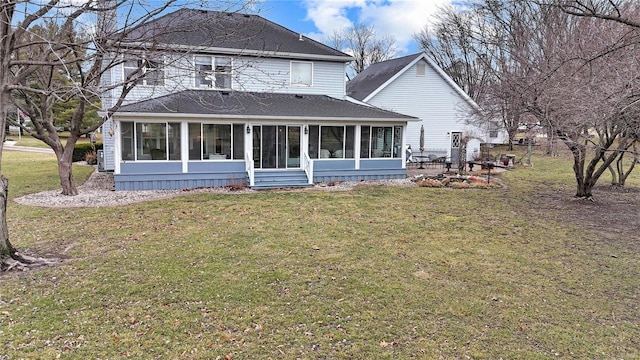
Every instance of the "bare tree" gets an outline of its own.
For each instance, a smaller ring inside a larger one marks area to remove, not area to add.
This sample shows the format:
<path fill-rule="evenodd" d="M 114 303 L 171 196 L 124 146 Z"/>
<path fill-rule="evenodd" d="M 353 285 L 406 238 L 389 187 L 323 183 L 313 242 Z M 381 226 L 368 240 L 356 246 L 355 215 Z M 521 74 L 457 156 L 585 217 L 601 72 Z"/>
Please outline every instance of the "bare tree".
<path fill-rule="evenodd" d="M 550 139 L 557 139 L 567 146 L 573 155 L 573 168 L 576 180 L 576 197 L 591 198 L 593 188 L 602 174 L 615 164 L 621 164 L 624 154 L 635 154 L 640 97 L 640 82 L 637 72 L 639 30 L 622 21 L 603 22 L 601 16 L 573 16 L 556 3 L 548 4 L 537 1 L 493 0 L 475 0 L 464 9 L 474 21 L 466 23 L 453 16 L 451 23 L 466 27 L 464 31 L 459 31 L 468 41 L 452 42 L 455 56 L 463 53 L 458 44 L 471 47 L 474 62 L 481 53 L 489 75 L 483 95 L 478 101 L 490 116 L 501 116 L 507 128 L 517 126 L 525 119 L 533 119 L 547 130 Z M 637 18 L 640 12 L 632 11 L 633 7 L 617 2 L 606 1 L 627 18 Z M 629 176 L 626 170 L 619 178 Z"/>
<path fill-rule="evenodd" d="M 640 6 L 636 1 L 624 0 L 551 0 L 547 1 L 541 0 L 539 4 L 555 7 L 572 16 L 595 19 L 605 22 L 610 21 L 625 25 L 629 28 L 640 29 L 640 23 L 637 19 L 640 12 Z M 640 114 L 630 115 L 630 107 L 625 107 L 625 115 L 627 130 L 625 131 L 623 143 L 627 145 L 620 153 L 616 161 L 608 167 L 612 176 L 611 185 L 623 186 L 638 162 L 640 155 L 638 147 L 639 136 L 638 121 Z M 603 53 L 606 54 L 619 51 L 629 55 L 629 49 L 637 47 L 637 39 L 633 36 L 628 36 L 615 43 Z M 627 161 L 625 155 L 631 154 L 631 160 Z M 602 54 L 596 54 L 594 59 L 598 59 Z M 630 161 L 628 168 L 624 165 Z"/>
<path fill-rule="evenodd" d="M 636 2 L 628 0 L 552 0 L 546 1 L 542 0 L 537 3 L 544 5 L 549 5 L 558 7 L 568 14 L 581 17 L 588 17 L 618 22 L 636 28 L 640 27 L 640 21 L 635 17 L 633 8 L 638 6 Z"/>
<path fill-rule="evenodd" d="M 482 114 L 472 117 L 477 126 L 486 126 L 499 119 L 509 138 L 509 143 L 511 147 L 519 126 L 527 119 L 524 98 L 527 90 L 519 80 L 530 70 L 515 58 L 519 56 L 519 46 L 522 41 L 521 32 L 513 30 L 527 21 L 524 17 L 531 12 L 527 3 L 506 1 L 475 1 L 463 6 L 448 6 L 440 9 L 434 25 L 425 27 L 422 31 L 414 36 L 426 53 L 464 90 L 483 108 Z"/>
<path fill-rule="evenodd" d="M 477 16 L 478 12 L 469 12 L 451 5 L 440 9 L 436 15 L 434 25 L 427 25 L 418 33 L 413 36 L 424 52 L 441 68 L 475 101 L 479 103 L 482 98 L 489 79 L 490 74 L 486 57 L 489 50 L 486 42 L 478 41 L 479 37 L 477 25 L 484 19 Z"/>
<path fill-rule="evenodd" d="M 604 23 L 599 19 L 572 17 L 554 7 L 535 5 L 538 9 L 537 21 L 531 21 L 529 26 L 521 29 L 524 39 L 530 39 L 521 50 L 528 56 L 518 58 L 533 71 L 521 80 L 528 89 L 525 97 L 527 110 L 536 116 L 547 128 L 549 133 L 553 134 L 568 147 L 573 156 L 573 168 L 576 181 L 576 197 L 591 198 L 593 188 L 603 173 L 614 163 L 632 149 L 637 138 L 636 123 L 639 108 L 640 78 L 635 71 L 638 65 L 636 46 L 639 34 L 638 30 L 630 30 L 628 26 L 616 22 Z"/>
<path fill-rule="evenodd" d="M 122 104 L 129 93 L 140 81 L 145 71 L 146 64 L 142 62 L 121 81 L 108 84 L 102 81 L 105 75 L 125 61 L 124 55 L 130 50 L 123 44 L 135 33 L 137 43 L 144 43 L 146 54 L 158 50 L 154 38 L 160 36 L 158 32 L 143 34 L 135 31 L 169 10 L 184 7 L 188 2 L 175 0 L 155 1 L 107 0 L 88 0 L 81 2 L 61 0 L 6 0 L 0 5 L 0 128 L 4 129 L 9 119 L 8 109 L 14 106 L 31 119 L 33 127 L 21 126 L 22 130 L 50 146 L 56 154 L 63 195 L 77 195 L 72 173 L 72 155 L 76 143 L 79 138 L 98 129 Z M 0 266 L 1 270 L 46 264 L 47 260 L 30 258 L 17 252 L 10 242 L 6 221 L 8 181 L 0 172 L 2 187 L 0 191 Z M 54 110 L 59 103 L 75 99 L 78 103 L 69 121 L 70 134 L 65 144 L 56 130 Z M 100 106 L 98 99 L 102 95 L 117 89 L 117 95 L 103 111 L 106 115 L 96 122 L 89 124 L 82 123 L 86 113 Z M 0 134 L 0 160 L 5 134 L 3 130 Z M 196 1 L 197 5 L 206 6 L 205 1 Z M 198 24 L 192 24 L 194 30 Z"/>
<path fill-rule="evenodd" d="M 394 57 L 396 53 L 395 44 L 395 38 L 389 34 L 382 37 L 377 37 L 374 25 L 367 25 L 363 23 L 357 23 L 350 27 L 339 31 L 334 31 L 333 35 L 324 41 L 331 46 L 350 54 L 355 58 L 354 62 L 350 65 L 351 70 L 347 75 L 349 79 L 361 72 L 367 67 L 372 64 L 390 59 Z"/>

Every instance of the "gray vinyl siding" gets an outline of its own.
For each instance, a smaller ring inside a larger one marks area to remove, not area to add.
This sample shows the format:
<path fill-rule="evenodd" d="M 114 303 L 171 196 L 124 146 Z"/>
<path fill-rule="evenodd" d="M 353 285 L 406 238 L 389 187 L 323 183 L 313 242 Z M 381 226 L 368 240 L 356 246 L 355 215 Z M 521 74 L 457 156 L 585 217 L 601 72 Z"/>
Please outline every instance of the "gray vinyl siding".
<path fill-rule="evenodd" d="M 313 75 L 312 86 L 290 85 L 290 66 L 291 62 L 289 59 L 269 58 L 237 57 L 233 59 L 232 90 L 243 91 L 307 94 L 321 94 L 343 99 L 345 94 L 345 63 L 339 62 L 313 61 Z M 165 86 L 156 86 L 136 85 L 127 96 L 125 104 L 132 103 L 153 98 L 188 89 L 195 89 L 195 75 L 193 69 L 193 55 L 165 55 Z M 123 65 L 113 68 L 110 81 L 116 82 L 122 82 L 124 78 Z M 119 97 L 119 90 L 115 90 L 114 95 Z"/>
<path fill-rule="evenodd" d="M 244 168 L 244 163 L 236 161 L 227 161 L 223 162 L 189 162 L 189 173 L 181 173 L 177 162 L 141 162 L 122 163 L 121 174 L 114 174 L 115 191 L 140 190 L 183 189 L 207 187 L 221 187 L 233 185 L 248 185 L 248 175 Z M 393 179 L 406 179 L 406 169 L 402 168 L 402 159 L 389 159 L 377 160 L 362 160 L 363 169 L 355 169 L 355 162 L 351 160 L 344 160 L 314 161 L 314 183 L 331 182 Z"/>
<path fill-rule="evenodd" d="M 109 171 L 113 171 L 115 168 L 115 158 L 114 153 L 115 145 L 113 135 L 111 137 L 112 123 L 109 119 L 101 126 L 101 131 L 103 135 L 103 152 L 104 170 Z M 105 110 L 113 106 L 115 102 L 113 95 L 114 91 L 112 90 L 107 90 L 102 93 L 101 96 L 102 109 Z M 116 80 L 113 77 L 114 68 L 105 70 L 101 79 L 101 85 L 106 88 Z"/>
<path fill-rule="evenodd" d="M 121 173 L 114 175 L 116 190 L 148 190 L 171 189 L 183 189 L 205 187 L 218 187 L 247 184 L 247 176 L 243 162 L 233 161 L 200 163 L 194 162 L 189 162 L 189 173 L 182 173 L 180 162 L 133 162 L 121 164 Z"/>
<path fill-rule="evenodd" d="M 419 149 L 420 127 L 424 124 L 425 134 L 425 154 L 431 153 L 441 156 L 448 155 L 450 144 L 450 132 L 461 131 L 467 133 L 473 133 L 477 136 L 481 135 L 479 129 L 466 124 L 472 110 L 471 106 L 430 66 L 426 65 L 426 74 L 422 76 L 417 76 L 416 64 L 401 75 L 367 102 L 385 109 L 420 118 L 420 122 L 409 122 L 407 127 L 406 144 L 411 145 L 414 155 Z"/>
<path fill-rule="evenodd" d="M 314 160 L 314 172 L 313 181 L 316 183 L 327 182 L 350 181 L 380 180 L 391 179 L 402 179 L 406 178 L 406 170 L 402 165 L 402 159 L 364 159 L 360 160 L 360 168 L 355 170 L 355 161 L 346 159 L 344 160 Z"/>
<path fill-rule="evenodd" d="M 109 171 L 115 171 L 115 139 L 112 135 L 112 124 L 113 124 L 111 120 L 107 120 L 102 126 L 102 130 L 103 140 L 102 138 L 103 146 L 104 166 L 104 170 Z"/>
<path fill-rule="evenodd" d="M 244 57 L 234 60 L 233 90 L 243 91 L 288 93 L 305 94 L 319 94 L 328 95 L 337 98 L 343 98 L 345 94 L 345 64 L 340 62 L 329 62 L 313 61 L 313 75 L 312 86 L 299 86 L 290 84 L 290 73 L 291 59 L 265 58 L 260 59 Z"/>

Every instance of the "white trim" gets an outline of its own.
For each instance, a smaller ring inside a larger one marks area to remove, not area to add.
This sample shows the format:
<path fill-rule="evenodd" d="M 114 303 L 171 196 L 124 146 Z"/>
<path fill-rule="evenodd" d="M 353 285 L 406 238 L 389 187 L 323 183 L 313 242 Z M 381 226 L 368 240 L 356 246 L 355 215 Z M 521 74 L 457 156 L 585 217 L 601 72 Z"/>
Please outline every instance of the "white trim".
<path fill-rule="evenodd" d="M 121 154 L 121 139 L 122 135 L 121 128 L 121 122 L 114 119 L 110 118 L 112 129 L 114 132 L 114 174 L 121 174 L 121 161 L 122 163 Z"/>
<path fill-rule="evenodd" d="M 355 126 L 354 143 L 354 151 L 355 169 L 357 170 L 361 169 L 360 168 L 361 153 L 360 155 L 361 148 L 361 131 L 362 125 L 357 125 Z"/>
<path fill-rule="evenodd" d="M 306 87 L 310 88 L 313 87 L 314 83 L 314 63 L 311 61 L 299 61 L 291 60 L 290 63 L 290 70 L 289 74 L 290 76 L 290 80 L 289 84 L 292 86 L 297 87 Z M 310 73 L 310 83 L 308 84 L 303 83 L 299 82 L 300 83 L 294 83 L 293 80 L 293 65 L 294 63 L 299 64 L 308 64 L 311 66 Z"/>
<path fill-rule="evenodd" d="M 176 118 L 185 119 L 223 119 L 234 120 L 239 119 L 285 121 L 331 121 L 355 123 L 362 122 L 371 122 L 400 123 L 411 121 L 420 121 L 420 119 L 413 118 L 409 119 L 387 118 L 352 118 L 330 117 L 315 117 L 311 116 L 305 117 L 283 116 L 242 115 L 210 114 L 197 114 L 175 113 L 159 113 L 117 112 L 112 115 L 121 119 L 134 118 L 152 118 L 159 122 L 164 121 L 161 119 L 172 119 Z"/>
<path fill-rule="evenodd" d="M 189 122 L 181 122 L 181 126 L 180 129 L 181 133 L 181 137 L 180 142 L 181 151 L 182 173 L 188 173 L 189 153 L 189 140 L 188 135 L 189 137 L 188 128 Z"/>
<path fill-rule="evenodd" d="M 347 63 L 356 60 L 352 56 L 346 55 L 325 55 L 302 53 L 297 53 L 259 50 L 228 48 L 224 48 L 200 46 L 195 46 L 175 44 L 153 44 L 142 42 L 129 42 L 121 44 L 124 47 L 130 47 L 144 49 L 153 46 L 159 50 L 176 51 L 181 51 L 192 53 L 220 54 L 241 56 L 244 55 L 262 57 L 268 57 L 292 59 L 343 62 Z"/>

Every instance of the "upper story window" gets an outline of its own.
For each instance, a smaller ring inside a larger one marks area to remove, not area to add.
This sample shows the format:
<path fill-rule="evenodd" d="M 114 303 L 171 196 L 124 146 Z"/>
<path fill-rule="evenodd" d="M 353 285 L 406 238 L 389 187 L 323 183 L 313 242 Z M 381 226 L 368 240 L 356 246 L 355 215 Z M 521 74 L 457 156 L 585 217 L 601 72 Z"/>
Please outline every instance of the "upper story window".
<path fill-rule="evenodd" d="M 426 63 L 422 61 L 421 61 L 416 64 L 416 72 L 417 76 L 425 76 L 426 72 Z"/>
<path fill-rule="evenodd" d="M 142 57 L 144 58 L 129 59 L 125 59 L 123 64 L 124 72 L 124 79 L 130 78 L 132 79 L 136 79 L 137 84 L 152 86 L 163 86 L 165 83 L 165 79 L 164 68 L 162 59 L 154 59 Z"/>
<path fill-rule="evenodd" d="M 500 128 L 500 122 L 496 121 L 492 121 L 488 124 L 490 124 L 489 129 L 489 137 L 492 138 L 497 138 Z"/>
<path fill-rule="evenodd" d="M 291 68 L 290 72 L 291 76 L 291 85 L 308 86 L 312 86 L 313 72 L 313 62 L 305 62 L 291 61 Z"/>
<path fill-rule="evenodd" d="M 231 89 L 232 85 L 232 61 L 230 57 L 196 56 L 194 60 L 196 73 L 195 76 L 195 86 L 199 88 Z"/>

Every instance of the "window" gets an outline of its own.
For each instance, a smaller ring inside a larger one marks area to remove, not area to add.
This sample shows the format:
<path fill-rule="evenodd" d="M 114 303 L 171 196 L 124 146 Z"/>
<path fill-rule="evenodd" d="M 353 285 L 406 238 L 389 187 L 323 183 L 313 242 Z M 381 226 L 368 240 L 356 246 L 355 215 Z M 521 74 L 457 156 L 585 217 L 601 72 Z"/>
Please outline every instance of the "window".
<path fill-rule="evenodd" d="M 211 78 L 212 74 L 212 57 L 195 56 L 195 71 L 196 69 L 195 85 L 197 87 L 212 87 L 212 82 Z"/>
<path fill-rule="evenodd" d="M 393 157 L 396 158 L 401 158 L 402 156 L 402 139 L 403 139 L 402 135 L 403 127 L 399 126 L 395 126 L 394 129 L 394 138 Z"/>
<path fill-rule="evenodd" d="M 365 159 L 370 157 L 370 135 L 371 127 L 367 126 L 362 126 L 361 129 L 361 135 L 360 158 L 365 158 Z"/>
<path fill-rule="evenodd" d="M 203 159 L 231 159 L 231 125 L 223 124 L 203 124 Z"/>
<path fill-rule="evenodd" d="M 492 138 L 497 138 L 500 127 L 500 122 L 496 121 L 491 121 L 490 124 L 489 133 L 489 137 Z"/>
<path fill-rule="evenodd" d="M 128 79 L 134 79 L 137 77 L 141 79 L 142 75 L 139 71 L 142 66 L 143 59 L 126 59 L 123 64 L 124 72 L 124 77 L 125 81 Z M 140 82 L 142 81 L 138 80 Z"/>
<path fill-rule="evenodd" d="M 163 86 L 165 77 L 164 73 L 163 62 L 162 60 L 154 59 L 141 58 L 139 59 L 125 59 L 123 64 L 124 74 L 124 78 L 136 79 L 136 83 L 140 85 L 157 86 Z"/>
<path fill-rule="evenodd" d="M 323 126 L 313 125 L 309 127 L 309 154 L 310 158 L 354 158 L 355 126 Z"/>
<path fill-rule="evenodd" d="M 180 151 L 180 123 L 145 123 L 121 122 L 121 154 L 122 160 L 181 160 Z"/>
<path fill-rule="evenodd" d="M 196 73 L 195 78 L 195 86 L 197 87 L 223 89 L 231 89 L 232 85 L 232 61 L 230 57 L 196 56 L 194 61 Z"/>
<path fill-rule="evenodd" d="M 189 131 L 189 160 L 214 160 L 237 159 L 244 159 L 244 124 L 211 124 L 189 123 L 188 127 Z"/>
<path fill-rule="evenodd" d="M 317 159 L 319 155 L 319 128 L 321 128 L 317 125 L 312 125 L 308 127 L 309 131 L 309 157 L 313 159 Z"/>
<path fill-rule="evenodd" d="M 231 89 L 231 58 L 225 57 L 215 57 L 215 87 L 219 89 Z"/>
<path fill-rule="evenodd" d="M 313 63 L 309 62 L 300 62 L 292 61 L 290 73 L 291 73 L 291 85 L 308 86 L 312 86 L 313 70 Z"/>
<path fill-rule="evenodd" d="M 135 160 L 135 152 L 134 129 L 134 122 L 121 122 L 121 156 L 122 160 Z"/>
<path fill-rule="evenodd" d="M 163 65 L 161 61 L 153 60 L 146 60 L 144 70 L 145 74 L 144 79 L 145 85 L 161 86 L 164 85 L 164 74 Z"/>
<path fill-rule="evenodd" d="M 398 158 L 402 157 L 402 126 L 397 126 L 393 127 L 389 126 L 375 126 L 371 127 L 365 126 L 361 126 L 361 158 Z"/>
<path fill-rule="evenodd" d="M 426 72 L 426 63 L 422 61 L 421 61 L 416 64 L 416 65 L 417 76 L 425 76 Z"/>

